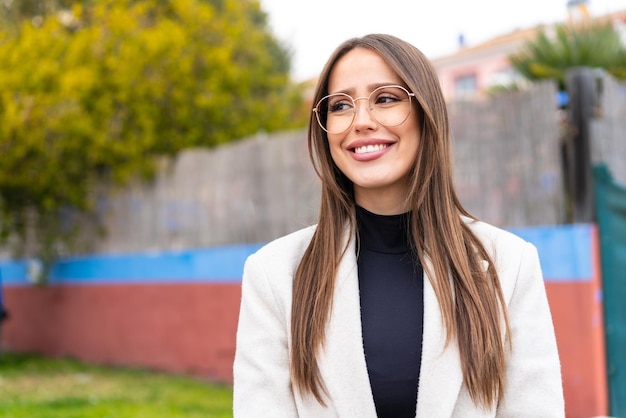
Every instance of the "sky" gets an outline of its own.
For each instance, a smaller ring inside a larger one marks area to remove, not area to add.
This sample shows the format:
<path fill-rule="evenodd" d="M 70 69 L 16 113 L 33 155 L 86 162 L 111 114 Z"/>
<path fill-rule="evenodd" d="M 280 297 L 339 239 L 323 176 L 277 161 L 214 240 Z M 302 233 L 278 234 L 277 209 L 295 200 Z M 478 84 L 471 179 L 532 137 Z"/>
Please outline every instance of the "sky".
<path fill-rule="evenodd" d="M 475 45 L 499 35 L 507 34 L 517 29 L 526 29 L 541 24 L 550 24 L 568 21 L 567 0 L 431 0 L 260 0 L 262 9 L 268 14 L 270 27 L 276 37 L 288 48 L 292 55 L 292 76 L 295 81 L 303 81 L 318 75 L 328 57 L 339 44 L 349 38 L 375 32 L 395 35 L 413 44 L 431 59 L 451 54 L 458 50 L 459 35 L 462 34 L 467 46 Z M 626 0 L 589 0 L 586 5 L 592 17 L 616 11 L 626 10 Z"/>

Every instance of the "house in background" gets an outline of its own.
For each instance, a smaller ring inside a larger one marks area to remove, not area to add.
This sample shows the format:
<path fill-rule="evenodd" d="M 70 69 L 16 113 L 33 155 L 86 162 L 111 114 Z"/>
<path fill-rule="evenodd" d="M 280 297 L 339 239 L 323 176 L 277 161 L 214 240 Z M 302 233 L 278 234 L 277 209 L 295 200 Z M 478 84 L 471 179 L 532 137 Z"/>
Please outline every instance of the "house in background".
<path fill-rule="evenodd" d="M 498 86 L 507 86 L 515 83 L 519 84 L 524 82 L 524 78 L 513 69 L 508 57 L 521 50 L 525 43 L 534 40 L 541 31 L 548 31 L 553 27 L 549 25 L 542 25 L 531 28 L 518 30 L 496 37 L 474 46 L 464 46 L 460 42 L 460 48 L 456 53 L 431 60 L 439 75 L 440 81 L 444 96 L 447 101 L 456 100 L 479 100 L 485 98 L 491 87 Z M 569 1 L 568 6 L 570 23 L 576 23 L 582 20 L 593 20 L 597 21 L 610 20 L 622 34 L 626 43 L 626 10 L 597 17 L 590 16 L 586 9 L 584 1 Z"/>
<path fill-rule="evenodd" d="M 517 30 L 508 34 L 499 36 L 475 46 L 467 47 L 461 45 L 459 51 L 453 54 L 431 60 L 439 76 L 444 97 L 447 101 L 456 100 L 474 100 L 484 98 L 490 87 L 497 85 L 509 85 L 523 80 L 522 76 L 518 74 L 511 66 L 508 57 L 520 50 L 525 43 L 535 38 L 538 31 L 541 27 L 529 29 Z"/>

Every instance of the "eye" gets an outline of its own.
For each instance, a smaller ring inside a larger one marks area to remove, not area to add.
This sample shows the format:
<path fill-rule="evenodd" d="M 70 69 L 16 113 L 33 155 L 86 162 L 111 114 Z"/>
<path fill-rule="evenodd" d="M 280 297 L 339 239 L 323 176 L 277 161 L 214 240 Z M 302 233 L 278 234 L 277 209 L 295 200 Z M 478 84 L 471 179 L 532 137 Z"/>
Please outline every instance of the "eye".
<path fill-rule="evenodd" d="M 390 92 L 381 92 L 375 96 L 373 103 L 376 105 L 378 105 L 393 104 L 402 101 L 402 97 L 397 94 Z"/>
<path fill-rule="evenodd" d="M 335 113 L 351 111 L 353 108 L 353 104 L 351 100 L 346 97 L 330 97 L 328 105 L 328 113 Z"/>

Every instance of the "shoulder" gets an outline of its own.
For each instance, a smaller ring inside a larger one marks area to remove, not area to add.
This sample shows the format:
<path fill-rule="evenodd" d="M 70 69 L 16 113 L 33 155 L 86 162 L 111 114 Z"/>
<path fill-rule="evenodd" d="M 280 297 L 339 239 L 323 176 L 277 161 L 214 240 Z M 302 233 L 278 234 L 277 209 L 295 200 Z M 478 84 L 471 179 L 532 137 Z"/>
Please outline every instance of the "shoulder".
<path fill-rule="evenodd" d="M 470 229 L 475 236 L 485 245 L 487 249 L 493 252 L 499 250 L 499 251 L 516 252 L 533 245 L 511 232 L 482 221 L 472 219 L 467 217 L 462 217 L 463 221 Z"/>
<path fill-rule="evenodd" d="M 255 257 L 260 258 L 273 258 L 278 257 L 283 258 L 291 256 L 301 256 L 304 252 L 309 244 L 316 229 L 316 224 L 296 231 L 276 239 L 268 243 L 255 252 Z"/>
<path fill-rule="evenodd" d="M 489 255 L 497 271 L 505 298 L 510 299 L 515 291 L 520 294 L 527 293 L 526 289 L 533 289 L 532 293 L 546 292 L 543 288 L 543 279 L 538 252 L 534 245 L 511 232 L 494 226 L 484 222 L 464 219 L 471 230 L 482 243 Z"/>
<path fill-rule="evenodd" d="M 289 318 L 293 278 L 302 258 L 315 230 L 315 226 L 302 229 L 272 241 L 268 243 L 247 258 L 244 267 L 242 281 L 242 307 L 264 301 L 267 307 L 274 306 L 269 311 L 278 312 L 284 318 Z"/>
<path fill-rule="evenodd" d="M 282 271 L 289 273 L 294 272 L 311 240 L 316 228 L 316 224 L 299 230 L 271 241 L 249 256 L 245 264 L 249 268 L 253 265 L 262 265 L 264 270 L 273 272 Z"/>
<path fill-rule="evenodd" d="M 510 280 L 516 281 L 521 272 L 530 271 L 541 276 L 539 264 L 539 256 L 536 247 L 531 243 L 511 232 L 492 225 L 485 222 L 463 218 L 470 229 L 481 242 L 488 253 L 498 272 L 501 282 L 506 282 Z"/>

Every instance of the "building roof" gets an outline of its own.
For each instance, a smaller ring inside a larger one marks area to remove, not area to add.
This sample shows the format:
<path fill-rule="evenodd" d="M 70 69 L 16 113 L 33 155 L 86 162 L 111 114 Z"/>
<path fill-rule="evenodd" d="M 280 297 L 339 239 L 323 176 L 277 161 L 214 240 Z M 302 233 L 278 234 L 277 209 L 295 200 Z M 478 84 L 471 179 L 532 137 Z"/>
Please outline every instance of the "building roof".
<path fill-rule="evenodd" d="M 549 29 L 558 23 L 552 25 L 546 24 L 538 25 L 534 27 L 522 29 L 517 29 L 511 32 L 500 35 L 473 46 L 462 47 L 454 53 L 431 59 L 435 66 L 445 65 L 470 56 L 474 57 L 483 54 L 491 54 L 499 50 L 504 53 L 511 53 L 518 49 L 522 44 L 535 38 L 540 31 Z M 592 18 L 594 22 L 610 21 L 622 24 L 626 24 L 626 10 L 615 12 Z"/>

